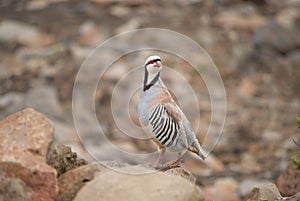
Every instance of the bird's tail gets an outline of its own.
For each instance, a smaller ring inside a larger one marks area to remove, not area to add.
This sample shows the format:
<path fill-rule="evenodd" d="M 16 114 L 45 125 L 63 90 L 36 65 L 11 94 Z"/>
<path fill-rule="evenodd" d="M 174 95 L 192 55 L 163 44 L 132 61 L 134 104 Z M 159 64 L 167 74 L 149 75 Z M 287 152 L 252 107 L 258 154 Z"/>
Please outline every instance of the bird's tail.
<path fill-rule="evenodd" d="M 197 138 L 191 145 L 188 149 L 190 151 L 198 155 L 201 159 L 205 160 L 206 159 L 208 154 L 207 153 L 201 146 L 198 141 Z"/>

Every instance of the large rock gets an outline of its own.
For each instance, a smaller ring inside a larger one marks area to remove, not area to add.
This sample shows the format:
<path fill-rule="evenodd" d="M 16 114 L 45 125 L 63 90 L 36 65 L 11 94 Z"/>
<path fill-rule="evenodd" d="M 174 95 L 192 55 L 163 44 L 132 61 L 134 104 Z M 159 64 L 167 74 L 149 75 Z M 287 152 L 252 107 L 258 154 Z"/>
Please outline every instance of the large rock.
<path fill-rule="evenodd" d="M 98 172 L 94 179 L 81 188 L 73 201 L 83 201 L 87 200 L 92 201 L 100 200 L 104 201 L 109 200 L 139 200 L 150 201 L 154 200 L 175 201 L 199 201 L 204 199 L 198 187 L 194 184 L 180 176 L 175 175 L 162 172 L 157 172 L 150 174 L 128 174 L 128 172 L 141 172 L 141 169 L 146 168 L 139 166 L 132 166 L 124 164 L 118 166 L 113 163 L 113 170 L 109 168 L 109 164 L 107 164 L 105 168 Z"/>
<path fill-rule="evenodd" d="M 46 164 L 46 156 L 50 145 L 53 139 L 53 125 L 46 117 L 32 109 L 26 109 L 8 117 L 0 122 L 0 178 L 3 179 L 16 178 L 22 181 L 19 186 L 25 185 L 25 188 L 19 188 L 21 191 L 25 190 L 31 201 L 52 201 L 56 198 L 58 191 L 56 176 L 56 170 Z"/>

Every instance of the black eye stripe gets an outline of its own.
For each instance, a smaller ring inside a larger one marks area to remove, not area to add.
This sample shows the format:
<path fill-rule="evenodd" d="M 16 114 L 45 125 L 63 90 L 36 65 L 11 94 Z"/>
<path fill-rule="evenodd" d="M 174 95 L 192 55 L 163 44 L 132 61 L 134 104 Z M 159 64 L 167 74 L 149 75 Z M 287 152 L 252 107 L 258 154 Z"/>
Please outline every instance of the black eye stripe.
<path fill-rule="evenodd" d="M 146 65 L 151 64 L 155 63 L 153 62 L 161 61 L 161 59 L 153 59 L 155 60 L 150 60 L 149 63 L 148 61 Z"/>

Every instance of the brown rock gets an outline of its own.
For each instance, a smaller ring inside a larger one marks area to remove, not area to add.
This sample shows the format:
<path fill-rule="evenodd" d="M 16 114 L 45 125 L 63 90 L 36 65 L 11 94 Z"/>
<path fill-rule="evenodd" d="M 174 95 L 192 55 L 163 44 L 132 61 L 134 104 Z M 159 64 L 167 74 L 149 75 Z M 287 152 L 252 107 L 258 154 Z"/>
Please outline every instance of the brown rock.
<path fill-rule="evenodd" d="M 137 166 L 132 166 L 125 164 L 120 164 L 118 169 L 116 164 L 113 164 L 113 169 L 105 168 L 98 173 L 93 180 L 87 183 L 77 194 L 74 201 L 86 201 L 84 200 L 95 201 L 101 199 L 102 201 L 111 200 L 121 200 L 125 201 L 134 200 L 152 201 L 153 200 L 176 201 L 199 201 L 204 200 L 201 192 L 198 187 L 180 176 L 169 174 L 162 172 L 156 172 L 152 174 L 128 174 L 128 172 L 134 173 L 135 172 L 145 172 L 145 167 Z M 108 167 L 109 163 L 105 165 Z"/>
<path fill-rule="evenodd" d="M 282 198 L 282 197 L 279 192 L 277 188 L 274 183 L 268 183 L 270 184 L 259 185 L 253 188 L 250 195 L 248 200 L 246 201 L 260 201 L 265 200 L 270 201 L 281 200 Z"/>
<path fill-rule="evenodd" d="M 297 169 L 295 165 L 291 162 L 288 166 L 285 172 L 280 175 L 276 182 L 277 185 L 280 192 L 283 196 L 291 196 L 298 192 L 300 192 L 300 170 Z"/>
<path fill-rule="evenodd" d="M 64 174 L 60 177 L 58 181 L 59 189 L 59 195 L 57 199 L 57 201 L 69 201 L 73 200 L 77 193 L 87 182 L 91 181 L 94 177 L 95 173 L 100 171 L 105 167 L 97 163 L 93 163 L 95 164 L 91 164 L 79 167 L 80 168 L 73 169 Z"/>
<path fill-rule="evenodd" d="M 86 165 L 87 163 L 88 162 L 83 159 L 77 159 L 77 155 L 76 153 L 71 151 L 71 147 L 66 146 L 62 145 L 53 145 L 50 150 L 48 154 L 47 160 L 47 164 L 56 169 L 58 174 L 58 177 L 68 171 L 82 165 Z"/>
<path fill-rule="evenodd" d="M 27 195 L 30 195 L 30 200 L 35 201 L 41 200 L 48 201 L 55 200 L 58 192 L 56 176 L 56 171 L 46 164 L 46 155 L 53 138 L 53 125 L 46 117 L 32 109 L 26 109 L 8 117 L 0 122 L 0 178 L 6 179 L 9 178 L 18 178 L 27 186 L 25 188 Z"/>

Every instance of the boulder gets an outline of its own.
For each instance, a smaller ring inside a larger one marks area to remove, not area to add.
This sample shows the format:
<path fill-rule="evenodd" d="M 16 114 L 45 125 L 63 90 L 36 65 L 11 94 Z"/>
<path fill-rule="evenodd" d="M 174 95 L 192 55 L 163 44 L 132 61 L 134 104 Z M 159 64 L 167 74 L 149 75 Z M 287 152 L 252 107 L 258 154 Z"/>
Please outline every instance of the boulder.
<path fill-rule="evenodd" d="M 92 201 L 100 200 L 104 201 L 109 200 L 142 200 L 146 201 L 150 200 L 179 201 L 199 201 L 204 199 L 199 188 L 193 183 L 179 175 L 174 175 L 174 171 L 170 174 L 163 172 L 157 172 L 145 174 L 136 174 L 134 173 L 150 171 L 142 170 L 146 167 L 138 166 L 132 166 L 125 164 L 116 165 L 115 163 L 112 163 L 113 167 L 110 167 L 110 163 L 106 163 L 104 168 L 95 175 L 95 178 L 82 187 L 75 197 L 74 201 L 83 201 L 87 200 Z"/>
<path fill-rule="evenodd" d="M 13 114 L 0 122 L 0 180 L 8 180 L 11 178 L 16 178 L 19 184 L 19 188 L 11 188 L 11 190 L 16 189 L 21 190 L 17 194 L 23 195 L 22 191 L 26 191 L 26 194 L 31 201 L 52 201 L 56 198 L 58 191 L 56 176 L 57 175 L 56 170 L 46 164 L 46 157 L 49 147 L 53 140 L 53 125 L 44 115 L 32 109 L 24 109 L 23 111 Z M 1 196 L 5 197 L 9 190 L 6 190 Z M 10 185 L 6 185 L 6 188 Z"/>

